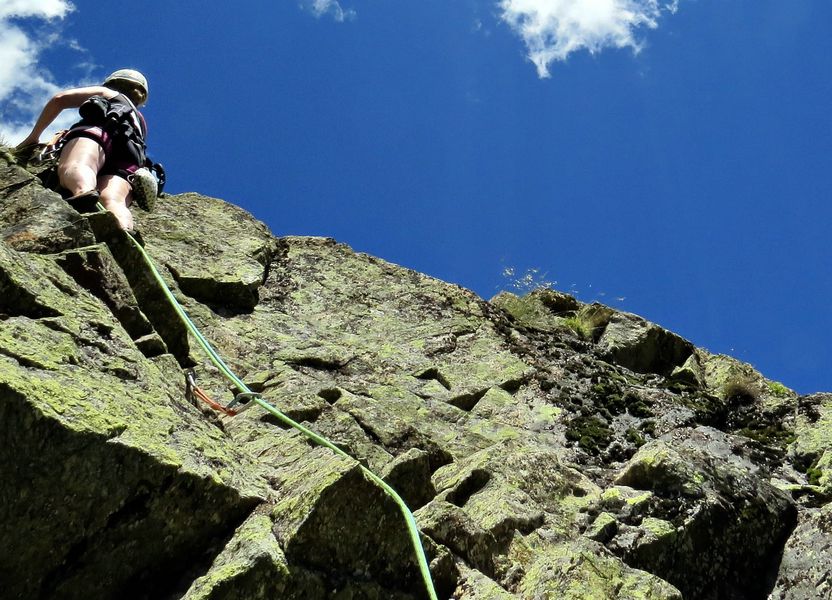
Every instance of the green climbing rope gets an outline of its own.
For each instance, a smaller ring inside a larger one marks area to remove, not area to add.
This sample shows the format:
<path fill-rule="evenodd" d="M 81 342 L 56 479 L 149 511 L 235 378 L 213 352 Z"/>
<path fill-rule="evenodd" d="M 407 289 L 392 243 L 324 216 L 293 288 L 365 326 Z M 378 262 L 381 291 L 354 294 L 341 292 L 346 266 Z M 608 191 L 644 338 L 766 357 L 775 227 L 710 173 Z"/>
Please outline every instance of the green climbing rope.
<path fill-rule="evenodd" d="M 251 394 L 251 390 L 235 375 L 202 334 L 176 299 L 159 272 L 148 253 L 133 236 L 127 235 L 141 255 L 172 306 L 186 327 L 196 339 L 211 361 L 241 392 Z M 438 600 L 426 556 L 419 536 L 419 532 L 413 515 L 403 500 L 395 490 L 374 473 L 359 463 L 359 467 L 368 478 L 382 489 L 399 507 L 405 519 L 420 571 L 429 596 L 430 600 Z M 327 448 L 339 455 L 353 461 L 354 459 L 327 439 L 288 417 L 260 396 L 254 396 L 254 402 L 273 415 L 285 424 L 295 429 L 317 444 Z M 100 204 L 99 209 L 104 210 Z"/>

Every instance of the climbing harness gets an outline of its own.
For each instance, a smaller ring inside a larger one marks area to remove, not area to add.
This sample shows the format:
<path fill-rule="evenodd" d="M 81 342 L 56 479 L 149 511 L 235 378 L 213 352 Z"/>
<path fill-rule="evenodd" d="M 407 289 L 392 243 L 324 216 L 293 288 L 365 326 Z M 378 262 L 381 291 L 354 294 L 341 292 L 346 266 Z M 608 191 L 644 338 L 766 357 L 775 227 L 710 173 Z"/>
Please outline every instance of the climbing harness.
<path fill-rule="evenodd" d="M 152 212 L 156 201 L 163 193 L 166 182 L 166 172 L 162 163 L 154 162 L 147 156 L 143 138 L 131 133 L 124 141 L 128 148 L 133 160 L 138 161 L 139 168 L 132 172 L 120 170 L 117 174 L 127 179 L 131 186 L 133 199 L 138 206 L 147 212 Z M 36 165 L 46 165 L 53 163 L 49 168 L 54 168 L 62 150 L 69 140 L 75 137 L 85 137 L 101 143 L 102 138 L 98 135 L 89 132 L 77 133 L 68 128 L 55 132 L 46 144 L 38 144 L 34 148 L 30 163 Z M 88 102 L 97 98 L 107 101 L 99 97 L 92 97 Z M 135 128 L 127 128 L 131 131 L 135 132 Z M 145 127 L 142 120 L 142 132 Z M 83 121 L 74 126 L 82 125 Z M 58 175 L 52 175 L 56 180 Z"/>
<path fill-rule="evenodd" d="M 128 236 L 140 254 L 171 305 L 185 326 L 208 356 L 210 360 L 220 371 L 239 391 L 232 402 L 225 406 L 213 401 L 196 385 L 194 373 L 186 374 L 186 391 L 226 415 L 234 416 L 256 404 L 264 409 L 285 424 L 295 429 L 317 444 L 327 448 L 342 457 L 354 461 L 352 457 L 327 439 L 288 417 L 258 394 L 249 389 L 244 382 L 237 377 L 205 338 L 176 299 L 159 272 L 148 253 L 135 238 Z M 398 506 L 406 522 L 410 538 L 416 557 L 420 572 L 430 600 L 438 600 L 426 556 L 421 542 L 418 528 L 412 513 L 397 492 L 373 472 L 359 462 L 358 465 L 366 477 L 381 488 Z M 103 205 L 98 207 L 103 211 Z"/>
<path fill-rule="evenodd" d="M 109 136 L 117 146 L 123 150 L 124 156 L 128 158 L 131 163 L 140 166 L 145 166 L 147 161 L 146 146 L 147 126 L 144 118 L 135 105 L 125 94 L 121 93 L 109 99 L 99 96 L 92 96 L 82 103 L 78 110 L 82 120 L 74 124 L 70 130 L 70 134 L 81 128 L 99 128 Z M 97 135 L 91 138 L 96 139 Z"/>

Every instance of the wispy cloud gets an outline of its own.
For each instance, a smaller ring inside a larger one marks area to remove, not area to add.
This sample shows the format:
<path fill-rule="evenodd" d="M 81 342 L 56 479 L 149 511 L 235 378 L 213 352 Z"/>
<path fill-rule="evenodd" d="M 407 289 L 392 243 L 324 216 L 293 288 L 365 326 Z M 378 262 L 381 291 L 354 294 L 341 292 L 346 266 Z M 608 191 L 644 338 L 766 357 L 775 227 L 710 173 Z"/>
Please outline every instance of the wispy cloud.
<path fill-rule="evenodd" d="M 56 34 L 54 26 L 75 9 L 68 0 L 1 0 L 0 5 L 0 136 L 13 143 L 25 137 L 38 113 L 47 99 L 59 88 L 52 75 L 39 64 L 39 57 L 44 48 L 56 42 Z"/>
<path fill-rule="evenodd" d="M 330 15 L 336 22 L 343 22 L 351 19 L 356 16 L 356 12 L 352 9 L 344 9 L 338 0 L 304 0 L 302 5 L 313 13 L 317 17 L 321 17 L 325 15 Z"/>
<path fill-rule="evenodd" d="M 501 18 L 512 27 L 527 45 L 529 59 L 535 64 L 539 77 L 549 77 L 549 66 L 554 62 L 564 60 L 573 52 L 583 49 L 595 54 L 606 48 L 632 48 L 636 53 L 642 49 L 642 43 L 636 36 L 637 29 L 645 27 L 655 29 L 663 12 L 676 12 L 678 0 L 499 0 L 498 5 L 501 11 Z"/>

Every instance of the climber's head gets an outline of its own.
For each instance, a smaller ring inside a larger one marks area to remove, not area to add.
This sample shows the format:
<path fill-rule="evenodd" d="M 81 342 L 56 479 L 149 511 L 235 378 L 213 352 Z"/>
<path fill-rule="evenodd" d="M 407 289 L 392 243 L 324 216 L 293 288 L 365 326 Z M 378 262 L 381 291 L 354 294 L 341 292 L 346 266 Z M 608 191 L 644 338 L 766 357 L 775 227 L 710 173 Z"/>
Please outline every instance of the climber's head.
<path fill-rule="evenodd" d="M 104 81 L 102 85 L 126 95 L 138 106 L 142 105 L 147 101 L 148 95 L 148 85 L 146 77 L 137 70 L 129 69 L 120 69 L 109 75 Z"/>

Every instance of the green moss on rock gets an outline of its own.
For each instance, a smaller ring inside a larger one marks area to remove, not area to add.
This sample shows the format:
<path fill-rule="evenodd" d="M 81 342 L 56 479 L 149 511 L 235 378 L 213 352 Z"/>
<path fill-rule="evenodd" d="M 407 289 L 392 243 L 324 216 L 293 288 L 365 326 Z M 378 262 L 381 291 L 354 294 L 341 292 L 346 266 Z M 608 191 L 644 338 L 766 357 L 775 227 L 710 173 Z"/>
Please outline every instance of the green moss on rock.
<path fill-rule="evenodd" d="M 566 439 L 572 441 L 577 442 L 579 446 L 590 453 L 597 454 L 609 445 L 612 439 L 612 431 L 609 426 L 597 417 L 581 415 L 574 418 L 568 422 L 566 432 Z"/>
<path fill-rule="evenodd" d="M 528 599 L 544 597 L 568 600 L 607 600 L 611 598 L 634 600 L 682 600 L 682 594 L 670 584 L 648 573 L 628 567 L 599 548 L 588 543 L 573 543 L 548 548 L 537 555 L 536 559 L 527 569 L 519 590 L 519 597 Z"/>
<path fill-rule="evenodd" d="M 222 201 L 193 194 L 162 198 L 153 214 L 137 213 L 139 227 L 174 294 L 233 370 L 268 400 L 355 457 L 341 458 L 310 443 L 259 407 L 230 419 L 184 401 L 180 365 L 197 365 L 200 385 L 221 402 L 231 399 L 228 383 L 189 338 L 135 249 L 107 212 L 82 217 L 5 156 L 0 165 L 0 419 L 5 437 L 0 512 L 5 509 L 0 575 L 11 597 L 117 597 L 140 589 L 150 597 L 178 597 L 195 577 L 188 600 L 262 597 L 409 600 L 424 594 L 401 513 L 364 475 L 357 461 L 381 473 L 414 504 L 441 597 L 475 598 L 679 598 L 678 590 L 633 565 L 659 573 L 695 600 L 729 580 L 755 591 L 756 569 L 774 554 L 794 519 L 792 502 L 767 483 L 780 458 L 771 448 L 712 430 L 686 430 L 694 418 L 774 444 L 800 408 L 789 456 L 819 485 L 806 487 L 816 501 L 829 483 L 826 401 L 800 399 L 753 373 L 757 399 L 736 408 L 719 396 L 725 374 L 750 373 L 745 366 L 698 351 L 683 360 L 689 346 L 644 320 L 547 290 L 485 302 L 467 290 L 363 254 L 326 238 L 274 238 L 260 221 Z M 563 330 L 563 317 L 594 311 L 601 318 L 589 344 Z M 642 447 L 619 474 L 632 485 L 601 489 L 617 476 L 609 461 L 625 458 L 634 445 Z M 25 254 L 17 251 L 62 252 L 59 256 Z"/>

